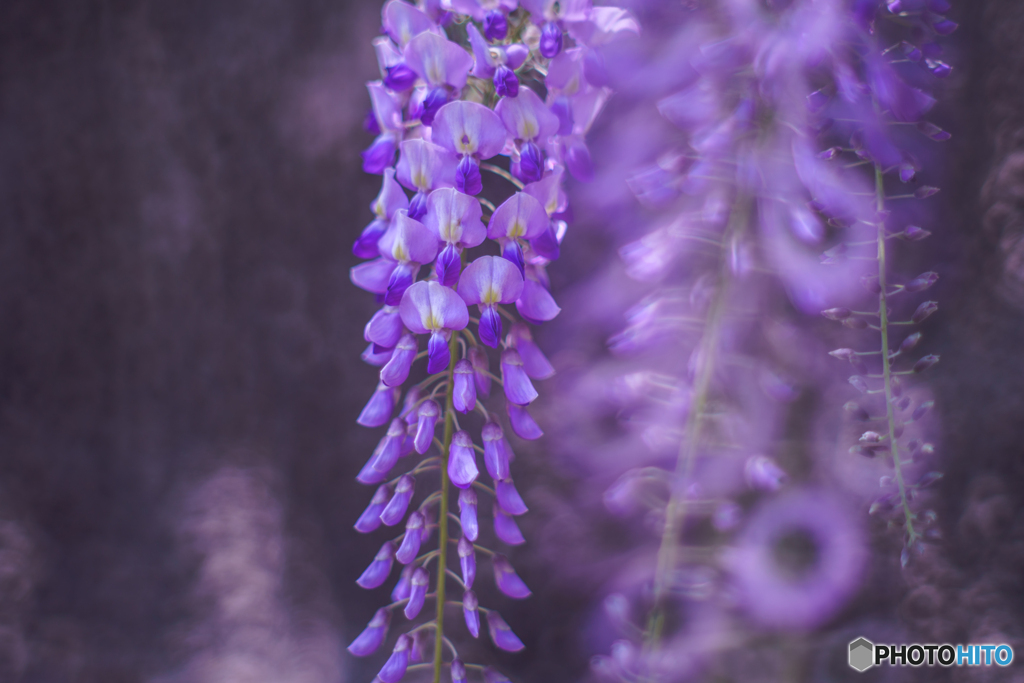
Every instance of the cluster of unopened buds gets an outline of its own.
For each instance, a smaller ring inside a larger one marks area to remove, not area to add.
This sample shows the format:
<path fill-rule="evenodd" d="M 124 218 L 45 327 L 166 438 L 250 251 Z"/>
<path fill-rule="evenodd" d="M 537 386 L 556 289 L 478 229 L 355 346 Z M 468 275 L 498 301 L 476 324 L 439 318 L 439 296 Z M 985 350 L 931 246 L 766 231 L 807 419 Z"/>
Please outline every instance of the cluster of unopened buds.
<path fill-rule="evenodd" d="M 363 155 L 363 170 L 382 176 L 382 189 L 370 207 L 376 216 L 354 243 L 354 254 L 368 261 L 351 269 L 352 282 L 376 296 L 382 307 L 365 326 L 365 361 L 380 368 L 380 382 L 357 420 L 362 426 L 387 430 L 357 479 L 378 488 L 354 527 L 363 534 L 404 523 L 404 533 L 384 544 L 357 583 L 375 590 L 389 579 L 395 560 L 403 567 L 390 599 L 348 648 L 355 656 L 371 656 L 387 639 L 393 612 L 400 611 L 408 621 L 377 677 L 384 683 L 397 683 L 410 668 L 432 668 L 435 683 L 446 669 L 453 683 L 467 680 L 468 671 L 479 671 L 488 683 L 505 680 L 495 669 L 462 661 L 445 622 L 446 607 L 460 610 L 468 634 L 478 638 L 482 615 L 495 646 L 514 652 L 525 647 L 497 611 L 481 606 L 473 590 L 479 553 L 490 558 L 497 589 L 511 598 L 528 598 L 530 591 L 479 524 L 480 495 L 490 496 L 494 539 L 512 547 L 525 542 L 514 518 L 528 510 L 511 477 L 512 450 L 505 424 L 519 438 L 533 440 L 543 435 L 527 408 L 538 396 L 532 381 L 549 377 L 555 370 L 533 340 L 529 326 L 553 319 L 560 311 L 548 289 L 547 265 L 557 258 L 570 216 L 562 184 L 567 172 L 586 181 L 593 171 L 583 137 L 609 94 L 594 74 L 592 47 L 636 26 L 627 13 L 615 8 L 531 0 L 447 0 L 414 4 L 391 0 L 382 8 L 383 35 L 374 41 L 382 78 L 367 84 L 373 109 L 366 126 L 378 135 Z M 495 410 L 491 383 L 501 384 L 505 410 Z M 432 619 L 415 624 L 427 600 L 436 602 Z M 449 512 L 450 485 L 456 487 L 459 516 Z M 481 481 L 477 453 L 481 453 L 491 485 Z M 488 348 L 497 350 L 499 375 L 493 374 Z M 460 591 L 459 600 L 447 599 L 452 584 Z M 458 573 L 449 567 L 449 556 L 457 556 Z M 399 463 L 408 457 L 409 466 L 396 476 Z M 414 365 L 425 356 L 425 373 Z M 437 546 L 426 550 L 436 530 Z"/>

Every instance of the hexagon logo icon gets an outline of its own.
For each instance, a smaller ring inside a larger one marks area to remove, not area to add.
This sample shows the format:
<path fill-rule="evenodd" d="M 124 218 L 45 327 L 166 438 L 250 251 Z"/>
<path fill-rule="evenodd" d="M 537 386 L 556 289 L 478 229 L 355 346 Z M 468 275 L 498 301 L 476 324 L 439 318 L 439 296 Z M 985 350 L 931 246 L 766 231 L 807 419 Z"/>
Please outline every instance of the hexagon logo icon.
<path fill-rule="evenodd" d="M 874 644 L 861 636 L 849 644 L 849 657 L 848 662 L 850 667 L 862 673 L 874 665 L 873 656 Z"/>

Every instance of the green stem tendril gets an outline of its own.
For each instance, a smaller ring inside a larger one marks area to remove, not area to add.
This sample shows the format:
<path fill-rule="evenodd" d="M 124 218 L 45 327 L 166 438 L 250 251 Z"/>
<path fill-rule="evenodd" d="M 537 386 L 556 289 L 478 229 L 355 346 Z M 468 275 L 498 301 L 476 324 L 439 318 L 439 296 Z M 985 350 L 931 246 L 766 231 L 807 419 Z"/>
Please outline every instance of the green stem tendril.
<path fill-rule="evenodd" d="M 910 508 L 899 455 L 892 388 L 892 372 L 889 359 L 889 325 L 887 305 L 886 258 L 886 234 L 884 218 L 880 217 L 877 224 L 878 264 L 878 278 L 880 287 L 879 300 L 879 307 L 882 365 L 888 434 L 891 455 L 903 511 L 907 547 L 911 547 L 918 538 L 913 525 L 913 517 Z M 884 177 L 882 168 L 875 163 L 876 208 L 881 216 L 885 208 Z"/>
<path fill-rule="evenodd" d="M 449 342 L 449 351 L 452 359 L 447 372 L 448 387 L 445 393 L 445 421 L 443 442 L 441 448 L 441 485 L 438 518 L 439 537 L 436 594 L 436 630 L 433 666 L 433 683 L 440 683 L 443 660 L 443 652 L 445 641 L 443 633 L 448 544 L 449 536 L 449 495 L 450 483 L 446 463 L 448 453 L 454 433 L 453 380 L 456 353 L 458 349 L 458 335 L 453 334 Z"/>
<path fill-rule="evenodd" d="M 710 398 L 711 382 L 716 364 L 720 336 L 731 274 L 728 260 L 722 257 L 714 295 L 705 317 L 705 324 L 698 354 L 702 361 L 694 384 L 693 399 L 684 427 L 684 437 L 678 453 L 674 476 L 676 482 L 685 482 L 691 477 L 705 418 L 710 417 L 707 410 Z M 654 583 L 653 606 L 648 618 L 643 647 L 643 652 L 648 653 L 657 648 L 663 635 L 665 619 L 665 601 L 670 589 L 670 578 L 674 569 L 678 552 L 678 536 L 685 520 L 686 506 L 679 487 L 674 487 L 665 510 L 665 521 L 658 553 Z M 738 198 L 723 240 L 726 244 L 733 235 L 742 232 L 748 219 L 748 203 L 746 198 Z"/>

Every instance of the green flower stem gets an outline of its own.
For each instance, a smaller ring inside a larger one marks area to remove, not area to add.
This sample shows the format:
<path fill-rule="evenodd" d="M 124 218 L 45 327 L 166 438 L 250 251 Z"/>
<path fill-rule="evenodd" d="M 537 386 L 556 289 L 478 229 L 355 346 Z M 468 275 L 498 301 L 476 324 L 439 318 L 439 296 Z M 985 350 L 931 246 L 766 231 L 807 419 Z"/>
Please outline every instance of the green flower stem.
<path fill-rule="evenodd" d="M 717 285 L 706 315 L 704 331 L 700 343 L 699 357 L 703 359 L 694 384 L 693 398 L 684 427 L 684 437 L 678 453 L 674 476 L 677 482 L 684 482 L 691 476 L 698 448 L 710 398 L 711 382 L 716 364 L 719 341 L 731 275 L 728 260 L 722 257 Z M 665 521 L 658 553 L 654 583 L 654 603 L 648 619 L 643 648 L 648 653 L 657 647 L 663 634 L 665 618 L 665 599 L 669 592 L 670 580 L 678 552 L 678 536 L 685 520 L 686 504 L 679 491 L 673 490 L 665 510 Z M 742 231 L 748 218 L 747 198 L 738 198 L 721 244 L 728 244 L 732 236 Z"/>
<path fill-rule="evenodd" d="M 877 225 L 878 263 L 878 278 L 880 287 L 879 300 L 879 328 L 881 337 L 882 375 L 886 405 L 886 413 L 890 451 L 904 515 L 908 547 L 916 541 L 917 535 L 913 525 L 913 516 L 910 509 L 903 477 L 896 434 L 896 427 L 892 388 L 892 372 L 889 360 L 889 326 L 887 302 L 886 264 L 887 260 L 886 245 L 886 233 L 884 219 L 879 218 Z M 881 167 L 875 163 L 876 208 L 881 216 L 885 208 L 884 175 Z"/>
<path fill-rule="evenodd" d="M 444 434 L 441 450 L 441 484 L 438 520 L 439 537 L 436 594 L 437 598 L 435 647 L 433 665 L 433 683 L 440 683 L 443 660 L 444 637 L 443 632 L 449 528 L 449 494 L 450 484 L 446 460 L 454 433 L 453 380 L 456 353 L 458 348 L 458 334 L 452 334 L 449 344 L 451 359 L 447 373 L 448 387 L 445 393 L 445 421 Z"/>

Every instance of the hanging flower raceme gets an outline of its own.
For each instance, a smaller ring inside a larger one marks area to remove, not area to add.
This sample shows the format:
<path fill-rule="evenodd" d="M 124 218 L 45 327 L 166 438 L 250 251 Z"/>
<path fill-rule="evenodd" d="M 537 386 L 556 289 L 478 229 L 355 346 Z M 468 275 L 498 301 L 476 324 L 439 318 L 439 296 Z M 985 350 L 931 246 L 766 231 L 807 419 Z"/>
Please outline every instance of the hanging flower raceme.
<path fill-rule="evenodd" d="M 527 598 L 531 592 L 505 555 L 488 547 L 526 543 L 515 518 L 527 512 L 527 503 L 513 481 L 513 449 L 508 434 L 533 440 L 543 433 L 526 408 L 539 396 L 534 383 L 555 373 L 533 338 L 530 326 L 554 318 L 560 310 L 548 290 L 546 266 L 557 257 L 568 220 L 559 114 L 522 80 L 543 85 L 551 57 L 562 50 L 582 48 L 589 37 L 600 34 L 605 10 L 580 5 L 568 16 L 546 7 L 522 8 L 516 0 L 444 0 L 415 6 L 401 0 L 388 0 L 382 11 L 383 35 L 373 40 L 382 78 L 368 84 L 377 138 L 363 156 L 365 171 L 382 174 L 382 189 L 371 207 L 375 218 L 357 240 L 352 252 L 368 261 L 351 269 L 352 283 L 376 295 L 382 306 L 365 325 L 366 361 L 380 368 L 380 382 L 357 420 L 364 426 L 387 429 L 356 479 L 377 488 L 354 527 L 362 534 L 397 529 L 403 533 L 386 541 L 356 582 L 370 590 L 386 584 L 397 564 L 402 568 L 391 593 L 392 603 L 381 609 L 348 649 L 357 656 L 371 656 L 388 641 L 388 629 L 399 610 L 410 625 L 401 629 L 377 677 L 385 683 L 397 683 L 412 667 L 433 667 L 435 683 L 447 667 L 453 680 L 507 680 L 495 671 L 458 658 L 444 608 L 455 588 L 468 634 L 478 638 L 483 622 L 497 648 L 518 652 L 524 645 L 497 611 L 481 606 L 473 590 L 479 555 L 490 557 L 498 590 L 515 599 Z M 600 88 L 583 81 L 576 85 L 588 93 Z M 500 381 L 503 391 L 491 393 L 491 381 Z M 420 661 L 433 644 L 431 663 Z"/>

